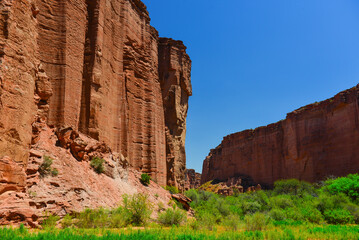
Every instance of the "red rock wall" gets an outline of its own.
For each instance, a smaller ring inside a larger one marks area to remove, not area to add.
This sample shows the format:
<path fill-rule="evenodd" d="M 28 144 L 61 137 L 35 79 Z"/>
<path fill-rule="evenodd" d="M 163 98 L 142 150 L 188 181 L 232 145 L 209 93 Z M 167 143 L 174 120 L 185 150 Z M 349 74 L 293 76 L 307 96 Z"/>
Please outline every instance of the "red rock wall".
<path fill-rule="evenodd" d="M 36 110 L 36 106 L 34 102 L 34 95 L 37 67 L 38 67 L 36 33 L 36 22 L 32 12 L 32 1 L 26 0 L 2 0 L 0 3 L 0 194 L 7 190 L 22 190 L 24 187 L 25 177 L 25 173 L 23 168 L 27 163 L 29 147 L 31 143 L 32 129 L 31 123 L 33 122 Z"/>
<path fill-rule="evenodd" d="M 192 95 L 191 76 L 191 61 L 186 52 L 186 48 L 181 41 L 177 41 L 166 38 L 161 38 L 159 41 L 159 59 L 160 63 L 159 67 L 159 71 L 162 93 L 165 114 L 166 132 L 166 147 L 167 169 L 167 184 L 175 186 L 181 189 L 185 189 L 186 152 L 185 151 L 186 125 L 186 120 L 188 108 L 188 98 Z"/>
<path fill-rule="evenodd" d="M 286 119 L 277 123 L 251 130 L 244 131 L 227 136 L 217 148 L 212 150 L 203 164 L 202 183 L 215 179 L 224 180 L 237 176 L 251 176 L 255 182 L 268 185 L 279 179 L 295 178 L 312 182 L 318 181 L 330 175 L 341 176 L 359 171 L 359 115 L 359 86 L 342 92 L 334 97 L 325 101 L 306 106 L 288 114 Z"/>
<path fill-rule="evenodd" d="M 1 157 L 7 156 L 22 164 L 26 164 L 31 139 L 36 143 L 39 129 L 36 121 L 46 121 L 51 127 L 69 126 L 98 140 L 106 142 L 114 151 L 122 154 L 134 168 L 150 174 L 160 185 L 168 184 L 167 176 L 165 114 L 161 84 L 159 78 L 159 40 L 157 31 L 150 25 L 150 19 L 145 5 L 139 0 L 44 0 L 19 1 L 3 0 L 0 4 L 1 9 L 0 28 L 0 60 L 5 63 L 0 64 L 1 90 L 0 143 Z M 184 74 L 186 84 L 175 87 L 180 92 L 180 86 L 186 94 L 176 94 L 186 100 L 181 111 L 187 113 L 187 105 L 190 68 L 188 55 L 184 62 L 178 58 L 174 62 L 177 74 Z M 185 46 L 173 46 L 179 54 L 185 55 Z M 176 175 L 181 175 L 185 168 L 185 159 L 179 168 L 170 168 L 181 171 Z M 178 136 L 184 144 L 185 131 Z M 183 156 L 184 147 L 178 150 Z M 180 116 L 181 126 L 185 120 Z"/>

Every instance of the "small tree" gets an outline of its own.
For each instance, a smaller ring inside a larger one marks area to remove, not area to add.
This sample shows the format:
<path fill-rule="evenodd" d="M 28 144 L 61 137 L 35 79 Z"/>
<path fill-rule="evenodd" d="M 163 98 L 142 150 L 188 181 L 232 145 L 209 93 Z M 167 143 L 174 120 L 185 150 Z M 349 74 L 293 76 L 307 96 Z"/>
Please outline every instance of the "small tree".
<path fill-rule="evenodd" d="M 105 170 L 104 163 L 104 159 L 98 157 L 94 157 L 91 161 L 90 166 L 94 169 L 96 173 L 100 174 L 104 172 Z"/>
<path fill-rule="evenodd" d="M 152 211 L 152 206 L 148 201 L 148 196 L 144 194 L 140 193 L 131 196 L 125 195 L 123 196 L 124 210 L 126 214 L 128 221 L 129 224 L 140 225 L 146 225 L 150 218 Z"/>
<path fill-rule="evenodd" d="M 141 176 L 140 180 L 143 185 L 148 186 L 150 183 L 151 178 L 148 174 L 144 173 L 141 175 Z"/>
<path fill-rule="evenodd" d="M 51 157 L 47 156 L 43 156 L 43 162 L 39 167 L 38 172 L 39 172 L 41 177 L 44 177 L 51 174 L 53 176 L 57 176 L 58 174 L 58 170 L 56 168 L 52 168 L 53 160 Z"/>

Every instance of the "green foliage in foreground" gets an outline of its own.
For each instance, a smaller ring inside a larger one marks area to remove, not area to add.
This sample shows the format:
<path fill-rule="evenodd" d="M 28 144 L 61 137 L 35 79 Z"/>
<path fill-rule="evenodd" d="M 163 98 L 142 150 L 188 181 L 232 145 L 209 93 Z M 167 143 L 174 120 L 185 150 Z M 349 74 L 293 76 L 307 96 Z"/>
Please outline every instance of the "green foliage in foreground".
<path fill-rule="evenodd" d="M 267 225 L 274 224 L 277 222 L 294 222 L 302 224 L 359 224 L 359 208 L 357 196 L 359 193 L 359 174 L 352 174 L 345 177 L 334 179 L 329 179 L 319 184 L 312 185 L 312 184 L 294 179 L 277 181 L 274 185 L 274 189 L 269 191 L 261 191 L 250 193 L 239 194 L 235 196 L 224 197 L 212 193 L 199 190 L 190 190 L 185 193 L 187 197 L 192 199 L 191 207 L 195 210 L 195 215 L 200 227 L 211 229 L 216 225 L 231 225 L 235 228 L 237 228 L 236 224 L 229 224 L 227 219 L 238 219 L 239 223 L 243 224 L 245 229 L 252 230 L 260 230 L 265 229 Z"/>
<path fill-rule="evenodd" d="M 23 226 L 18 229 L 0 229 L 0 239 L 8 240 L 67 239 L 176 239 L 344 239 L 359 239 L 359 208 L 355 190 L 357 185 L 358 175 L 354 174 L 347 177 L 332 179 L 314 185 L 296 180 L 285 180 L 276 182 L 273 190 L 239 194 L 235 196 L 223 197 L 210 192 L 190 190 L 185 193 L 192 201 L 191 206 L 194 211 L 194 218 L 187 219 L 186 213 L 175 205 L 167 210 L 160 206 L 157 220 L 150 218 L 153 208 L 149 202 L 147 195 L 137 194 L 130 196 L 124 195 L 122 206 L 111 210 L 101 208 L 94 210 L 87 209 L 83 212 L 72 215 L 68 215 L 59 222 L 65 230 L 59 230 L 54 227 L 59 223 L 57 216 L 49 216 L 44 222 L 44 231 L 29 233 Z M 132 230 L 132 226 L 145 226 L 143 230 Z M 342 182 L 349 182 L 348 186 L 340 188 Z"/>
<path fill-rule="evenodd" d="M 116 231 L 117 230 L 108 230 L 98 229 L 94 230 L 72 229 L 34 232 L 30 233 L 27 229 L 8 229 L 6 228 L 0 229 L 0 239 L 5 240 L 78 240 L 82 239 L 93 240 L 150 240 L 154 239 L 167 240 L 211 240 L 217 239 L 230 240 L 234 239 L 271 240 L 294 240 L 315 239 L 356 240 L 359 236 L 359 226 L 335 226 L 331 225 L 325 226 L 308 226 L 290 227 L 278 227 L 263 231 L 202 231 L 194 230 L 189 227 L 182 227 L 180 228 L 174 227 L 167 229 L 152 229 L 138 230 L 132 229 Z"/>

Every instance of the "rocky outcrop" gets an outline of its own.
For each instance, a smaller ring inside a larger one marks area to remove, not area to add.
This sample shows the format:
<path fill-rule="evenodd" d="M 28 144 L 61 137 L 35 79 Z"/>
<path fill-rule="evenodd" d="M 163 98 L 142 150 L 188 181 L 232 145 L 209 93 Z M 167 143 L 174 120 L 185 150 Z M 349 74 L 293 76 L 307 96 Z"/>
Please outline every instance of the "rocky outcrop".
<path fill-rule="evenodd" d="M 150 174 L 153 179 L 161 185 L 183 186 L 185 163 L 184 143 L 185 139 L 185 121 L 188 105 L 188 97 L 192 94 L 190 80 L 191 61 L 182 42 L 166 39 L 160 39 L 157 32 L 150 24 L 150 18 L 145 6 L 140 0 L 21 0 L 17 1 L 3 0 L 0 4 L 0 175 L 1 189 L 21 189 L 26 175 L 19 169 L 27 169 L 30 145 L 39 144 L 42 128 L 47 125 L 56 128 L 66 127 L 77 134 L 82 133 L 102 143 L 121 156 L 136 170 Z M 77 159 L 87 159 L 86 148 L 76 136 L 72 136 L 69 148 Z"/>
<path fill-rule="evenodd" d="M 192 169 L 187 169 L 185 172 L 185 190 L 194 189 L 198 188 L 201 184 L 201 174 L 194 171 L 196 170 Z"/>
<path fill-rule="evenodd" d="M 185 181 L 186 159 L 185 147 L 186 129 L 186 120 L 188 108 L 188 98 L 192 95 L 191 76 L 191 61 L 189 57 L 186 53 L 186 48 L 181 41 L 176 41 L 172 39 L 164 38 L 160 38 L 159 43 L 159 77 L 161 85 L 165 115 L 166 135 L 167 182 L 169 185 L 175 186 L 181 189 L 184 189 Z"/>
<path fill-rule="evenodd" d="M 330 175 L 341 176 L 359 171 L 359 117 L 359 86 L 342 92 L 330 99 L 303 107 L 288 114 L 286 119 L 270 125 L 252 130 L 248 130 L 230 135 L 224 138 L 222 142 L 216 149 L 212 149 L 209 155 L 203 162 L 202 183 L 215 179 L 224 180 L 233 177 L 250 177 L 257 183 L 263 186 L 272 185 L 275 180 L 293 178 L 314 182 L 321 180 Z"/>
<path fill-rule="evenodd" d="M 0 221 L 0 225 L 24 223 L 29 226 L 37 227 L 49 213 L 62 217 L 67 214 L 82 211 L 86 208 L 115 208 L 121 203 L 123 194 L 144 193 L 156 209 L 157 203 L 162 202 L 163 207 L 167 209 L 172 195 L 152 180 L 148 186 L 144 186 L 140 180 L 141 173 L 130 168 L 126 160 L 122 156 L 112 152 L 106 145 L 68 128 L 56 131 L 44 125 L 38 136 L 39 140 L 31 149 L 29 161 L 25 170 L 14 165 L 6 173 L 10 174 L 3 177 L 11 182 L 21 183 L 21 190 L 19 184 L 11 186 L 4 190 L 0 187 Z M 49 174 L 45 175 L 40 170 L 46 156 L 52 159 L 51 169 L 57 169 L 58 175 Z M 98 157 L 104 160 L 104 172 L 99 174 L 90 166 L 90 160 L 94 157 Z M 26 177 L 22 182 L 15 178 L 17 171 L 23 171 Z M 77 146 L 85 146 L 83 149 Z M 4 162 L 0 160 L 0 166 Z"/>

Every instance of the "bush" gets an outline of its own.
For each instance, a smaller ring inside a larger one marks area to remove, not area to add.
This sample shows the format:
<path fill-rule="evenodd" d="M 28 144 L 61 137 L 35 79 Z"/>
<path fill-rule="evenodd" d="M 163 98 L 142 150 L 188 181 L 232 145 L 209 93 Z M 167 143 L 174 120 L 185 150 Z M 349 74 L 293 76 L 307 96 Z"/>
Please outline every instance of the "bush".
<path fill-rule="evenodd" d="M 260 231 L 265 229 L 268 224 L 268 220 L 266 216 L 262 213 L 256 213 L 252 215 L 247 215 L 244 220 L 245 220 L 245 226 L 246 230 L 251 231 Z"/>
<path fill-rule="evenodd" d="M 131 196 L 125 195 L 124 195 L 123 199 L 124 207 L 124 211 L 126 214 L 128 218 L 128 223 L 136 225 L 146 225 L 150 218 L 150 216 L 152 212 L 152 206 L 148 201 L 148 196 L 144 194 L 140 193 Z"/>
<path fill-rule="evenodd" d="M 359 199 L 359 174 L 350 174 L 346 177 L 342 177 L 335 179 L 331 179 L 326 181 L 326 186 L 329 192 L 332 194 L 344 193 L 352 199 L 355 200 Z"/>
<path fill-rule="evenodd" d="M 286 195 L 277 195 L 279 196 L 275 196 L 270 199 L 270 204 L 272 208 L 277 208 L 284 209 L 289 208 L 294 206 L 293 200 L 292 200 L 290 196 Z"/>
<path fill-rule="evenodd" d="M 359 224 L 359 206 L 352 203 L 348 203 L 343 206 L 344 208 L 345 209 L 349 211 L 353 217 L 353 221 L 357 224 Z"/>
<path fill-rule="evenodd" d="M 56 168 L 54 169 L 51 167 L 53 163 L 53 159 L 51 157 L 47 156 L 43 156 L 43 162 L 39 167 L 38 172 L 39 172 L 41 177 L 43 177 L 47 176 L 51 174 L 53 176 L 57 176 L 58 174 L 58 170 Z"/>
<path fill-rule="evenodd" d="M 242 203 L 242 209 L 244 214 L 252 214 L 257 212 L 260 211 L 261 207 L 260 203 L 256 202 L 249 202 L 246 201 Z"/>
<path fill-rule="evenodd" d="M 77 221 L 75 221 L 75 226 L 86 229 L 97 228 L 104 228 L 108 226 L 109 215 L 109 211 L 104 209 L 105 208 L 101 208 L 99 209 L 87 209 L 84 211 L 76 215 Z"/>
<path fill-rule="evenodd" d="M 272 209 L 269 213 L 269 215 L 273 220 L 278 221 L 282 221 L 286 219 L 286 214 L 283 210 L 279 209 Z"/>
<path fill-rule="evenodd" d="M 173 186 L 168 186 L 168 184 L 165 188 L 165 190 L 169 191 L 171 194 L 178 194 L 179 193 L 179 189 L 177 187 Z"/>
<path fill-rule="evenodd" d="M 273 192 L 275 195 L 286 194 L 297 195 L 302 196 L 306 194 L 310 194 L 311 195 L 315 194 L 315 190 L 313 186 L 309 183 L 308 182 L 300 181 L 296 179 L 290 179 L 286 180 L 280 180 L 275 182 L 274 184 L 274 188 Z"/>
<path fill-rule="evenodd" d="M 335 195 L 321 194 L 319 197 L 319 202 L 317 207 L 318 211 L 319 209 L 323 214 L 326 210 L 339 209 L 343 208 L 344 205 L 350 203 L 350 201 L 348 197 L 342 193 L 341 193 L 337 195 Z"/>
<path fill-rule="evenodd" d="M 91 160 L 90 165 L 90 166 L 94 169 L 96 173 L 100 174 L 104 172 L 105 171 L 104 162 L 105 162 L 104 159 L 97 157 L 95 157 Z"/>
<path fill-rule="evenodd" d="M 228 215 L 230 216 L 226 217 L 224 221 L 223 220 L 224 225 L 228 227 L 233 231 L 237 231 L 239 228 L 240 219 L 238 215 Z"/>
<path fill-rule="evenodd" d="M 199 226 L 206 228 L 208 230 L 213 230 L 214 226 L 215 227 L 217 219 L 216 216 L 207 211 L 203 211 L 198 217 L 197 215 L 197 219 Z"/>
<path fill-rule="evenodd" d="M 150 183 L 151 178 L 147 173 L 143 173 L 141 176 L 140 180 L 143 185 L 148 186 Z"/>
<path fill-rule="evenodd" d="M 317 209 L 313 207 L 309 206 L 304 206 L 300 208 L 300 212 L 302 215 L 304 220 L 305 220 L 312 223 L 318 223 L 318 224 L 323 221 L 323 217 L 320 211 Z"/>
<path fill-rule="evenodd" d="M 56 227 L 57 222 L 60 218 L 59 216 L 51 215 L 49 215 L 43 222 L 42 224 L 43 228 L 47 229 L 51 229 Z"/>
<path fill-rule="evenodd" d="M 168 208 L 165 212 L 161 213 L 158 218 L 159 223 L 166 226 L 179 225 L 183 224 L 185 222 L 186 218 L 186 213 L 178 208 Z"/>
<path fill-rule="evenodd" d="M 324 213 L 325 220 L 330 224 L 345 224 L 352 223 L 353 221 L 353 217 L 348 210 L 340 209 L 334 209 L 332 210 L 326 210 Z"/>

